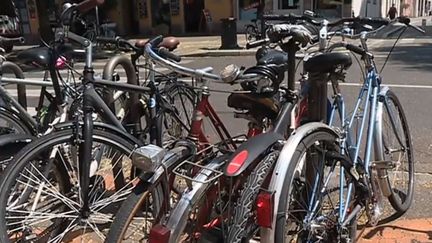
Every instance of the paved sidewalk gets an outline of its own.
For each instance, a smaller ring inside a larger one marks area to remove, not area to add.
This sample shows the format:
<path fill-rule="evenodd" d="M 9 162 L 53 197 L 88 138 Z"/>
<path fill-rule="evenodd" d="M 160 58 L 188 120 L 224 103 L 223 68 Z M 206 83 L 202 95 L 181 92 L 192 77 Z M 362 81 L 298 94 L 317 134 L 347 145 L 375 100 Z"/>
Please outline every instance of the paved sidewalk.
<path fill-rule="evenodd" d="M 432 219 L 412 219 L 410 220 L 399 220 L 392 223 L 381 226 L 367 228 L 363 230 L 359 230 L 358 243 L 403 243 L 432 242 Z"/>
<path fill-rule="evenodd" d="M 255 55 L 256 49 L 249 50 L 245 49 L 246 43 L 245 34 L 237 34 L 237 43 L 239 47 L 238 49 L 220 49 L 221 45 L 221 36 L 210 36 L 188 37 L 178 37 L 181 44 L 176 52 L 183 56 L 232 56 Z"/>

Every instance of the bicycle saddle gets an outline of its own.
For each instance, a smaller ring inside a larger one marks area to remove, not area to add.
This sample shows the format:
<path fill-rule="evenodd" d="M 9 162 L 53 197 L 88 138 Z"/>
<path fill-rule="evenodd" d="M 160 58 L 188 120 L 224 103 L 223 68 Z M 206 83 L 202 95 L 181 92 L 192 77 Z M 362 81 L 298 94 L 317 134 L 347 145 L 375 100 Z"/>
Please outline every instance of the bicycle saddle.
<path fill-rule="evenodd" d="M 287 64 L 288 60 L 288 56 L 285 52 L 273 49 L 265 48 L 260 48 L 256 53 L 257 66 L 258 65 L 265 65 L 269 64 L 282 65 Z"/>
<path fill-rule="evenodd" d="M 233 93 L 228 96 L 228 106 L 235 109 L 242 110 L 248 110 L 252 115 L 260 117 L 267 117 L 271 119 L 275 119 L 279 112 L 280 107 L 278 102 L 272 97 L 267 96 L 247 93 Z"/>
<path fill-rule="evenodd" d="M 336 68 L 341 66 L 343 69 L 347 69 L 351 66 L 352 62 L 351 57 L 349 53 L 337 52 L 331 53 L 325 53 L 314 56 L 310 58 L 304 62 L 304 70 L 307 72 L 317 73 L 315 72 L 326 73 L 333 72 Z"/>
<path fill-rule="evenodd" d="M 164 47 L 168 49 L 170 51 L 172 51 L 176 49 L 180 43 L 180 41 L 175 37 L 165 37 L 162 42 L 157 46 L 160 47 Z M 138 48 L 144 48 L 147 43 L 150 40 L 146 39 L 140 39 L 136 41 L 135 46 Z"/>
<path fill-rule="evenodd" d="M 20 52 L 17 56 L 17 61 L 20 63 L 30 65 L 35 65 L 40 67 L 47 68 L 52 61 L 53 56 L 51 52 L 48 47 L 35 47 L 33 48 L 27 49 Z M 72 47 L 68 45 L 64 45 L 56 49 L 57 50 L 59 55 L 71 55 L 74 51 Z"/>

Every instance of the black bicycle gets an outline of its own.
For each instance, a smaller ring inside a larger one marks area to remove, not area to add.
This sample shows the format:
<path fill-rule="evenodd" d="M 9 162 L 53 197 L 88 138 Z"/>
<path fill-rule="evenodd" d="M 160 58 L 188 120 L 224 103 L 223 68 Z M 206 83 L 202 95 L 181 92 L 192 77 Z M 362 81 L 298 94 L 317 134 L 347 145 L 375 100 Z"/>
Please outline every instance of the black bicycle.
<path fill-rule="evenodd" d="M 56 125 L 51 133 L 36 140 L 21 150 L 7 168 L 1 182 L 2 207 L 0 214 L 5 219 L 0 226 L 0 242 L 23 241 L 60 242 L 76 234 L 81 235 L 82 241 L 90 231 L 99 239 L 105 239 L 105 234 L 119 205 L 135 186 L 136 179 L 141 175 L 130 163 L 130 156 L 136 148 L 143 145 L 142 141 L 131 135 L 101 97 L 96 88 L 120 90 L 127 93 L 139 92 L 153 94 L 150 102 L 142 105 L 148 106 L 154 122 L 149 132 L 156 136 L 155 140 L 162 145 L 159 139 L 166 116 L 170 116 L 169 123 L 180 123 L 183 129 L 187 129 L 187 125 L 179 118 L 174 106 L 153 88 L 101 80 L 95 80 L 92 65 L 92 46 L 90 41 L 71 32 L 66 31 L 58 34 L 58 43 L 62 44 L 66 39 L 80 44 L 86 51 L 86 59 L 82 82 L 82 94 L 70 122 Z M 66 26 L 71 17 L 79 11 L 83 12 L 97 4 L 99 0 L 88 0 L 76 5 L 67 4 L 62 16 L 63 22 Z M 160 55 L 171 56 L 165 48 L 156 49 Z M 99 116 L 110 124 L 97 122 Z M 59 83 L 53 82 L 54 88 L 60 89 Z"/>

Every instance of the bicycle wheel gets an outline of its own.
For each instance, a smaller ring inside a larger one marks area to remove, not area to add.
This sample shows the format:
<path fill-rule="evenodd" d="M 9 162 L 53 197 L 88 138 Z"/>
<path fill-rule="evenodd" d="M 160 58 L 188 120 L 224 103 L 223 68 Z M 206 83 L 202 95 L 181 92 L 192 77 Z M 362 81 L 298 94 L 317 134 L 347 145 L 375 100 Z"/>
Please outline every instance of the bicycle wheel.
<path fill-rule="evenodd" d="M 2 107 L 0 107 L 0 135 L 11 134 L 32 134 L 31 131 L 27 125 L 15 114 Z"/>
<path fill-rule="evenodd" d="M 147 242 L 149 239 L 149 234 L 151 229 L 155 223 L 161 209 L 155 201 L 154 196 L 156 190 L 150 190 L 151 184 L 141 181 L 134 189 L 134 190 L 122 204 L 115 217 L 105 242 L 113 243 L 128 242 Z M 157 188 L 161 190 L 161 187 Z"/>
<path fill-rule="evenodd" d="M 411 137 L 406 117 L 399 100 L 393 92 L 389 91 L 388 92 L 383 103 L 382 128 L 381 126 L 382 136 L 382 149 L 381 154 L 384 161 L 391 161 L 393 168 L 385 170 L 388 184 L 391 194 L 388 198 L 391 205 L 399 213 L 403 213 L 407 211 L 412 203 L 414 191 L 414 161 Z"/>
<path fill-rule="evenodd" d="M 58 242 L 76 240 L 86 242 L 90 239 L 98 241 L 104 240 L 113 217 L 121 203 L 133 189 L 136 181 L 130 161 L 130 156 L 135 148 L 134 144 L 115 134 L 95 129 L 93 136 L 92 153 L 93 157 L 90 165 L 89 212 L 82 211 L 81 189 L 79 183 L 79 144 L 75 130 L 71 128 L 54 132 L 35 141 L 21 150 L 7 168 L 0 186 L 0 213 L 2 220 L 0 224 L 0 242 L 20 242 L 24 241 L 45 242 Z"/>
<path fill-rule="evenodd" d="M 275 230 L 275 242 L 313 242 L 317 241 L 328 242 L 351 242 L 348 240 L 355 240 L 356 230 L 356 218 L 350 221 L 345 228 L 340 229 L 340 205 L 347 205 L 346 202 L 341 203 L 340 198 L 341 188 L 343 188 L 342 193 L 344 199 L 347 200 L 348 183 L 345 177 L 341 176 L 344 170 L 337 160 L 330 158 L 329 154 L 332 152 L 339 153 L 339 148 L 336 144 L 336 136 L 327 132 L 314 132 L 304 138 L 297 148 L 293 156 L 285 179 L 284 186 L 281 191 L 280 198 L 276 198 L 279 202 Z M 354 196 L 354 191 L 350 198 L 350 203 Z M 349 204 L 348 211 L 352 208 L 352 203 Z M 339 182 L 344 181 L 343 187 Z"/>
<path fill-rule="evenodd" d="M 165 109 L 164 112 L 163 126 L 162 127 L 163 131 L 161 131 L 163 144 L 165 146 L 181 138 L 185 138 L 188 134 L 190 129 L 193 112 L 195 108 L 197 97 L 197 95 L 195 91 L 185 83 L 176 81 L 178 82 L 167 85 L 164 89 L 162 94 L 166 99 L 170 105 L 169 109 Z"/>
<path fill-rule="evenodd" d="M 248 242 L 254 235 L 258 229 L 254 212 L 254 203 L 261 187 L 262 187 L 265 180 L 269 174 L 279 155 L 279 151 L 273 151 L 266 156 L 257 166 L 248 178 L 237 202 L 233 218 L 228 234 L 228 238 L 227 242 L 235 243 Z"/>
<path fill-rule="evenodd" d="M 256 41 L 257 39 L 258 33 L 256 27 L 252 25 L 247 25 L 245 29 L 245 33 L 246 41 L 249 42 Z"/>

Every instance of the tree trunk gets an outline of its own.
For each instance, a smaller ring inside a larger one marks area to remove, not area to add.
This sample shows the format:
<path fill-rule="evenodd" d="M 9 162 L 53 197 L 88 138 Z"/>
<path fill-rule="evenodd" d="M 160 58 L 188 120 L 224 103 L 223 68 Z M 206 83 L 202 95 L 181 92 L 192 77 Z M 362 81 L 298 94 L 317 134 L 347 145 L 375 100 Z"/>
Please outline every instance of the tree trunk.
<path fill-rule="evenodd" d="M 54 34 L 51 28 L 48 13 L 49 15 L 48 6 L 48 1 L 44 0 L 36 0 L 36 4 L 38 13 L 39 25 L 39 30 L 42 40 L 48 43 L 49 43 L 54 40 Z"/>

